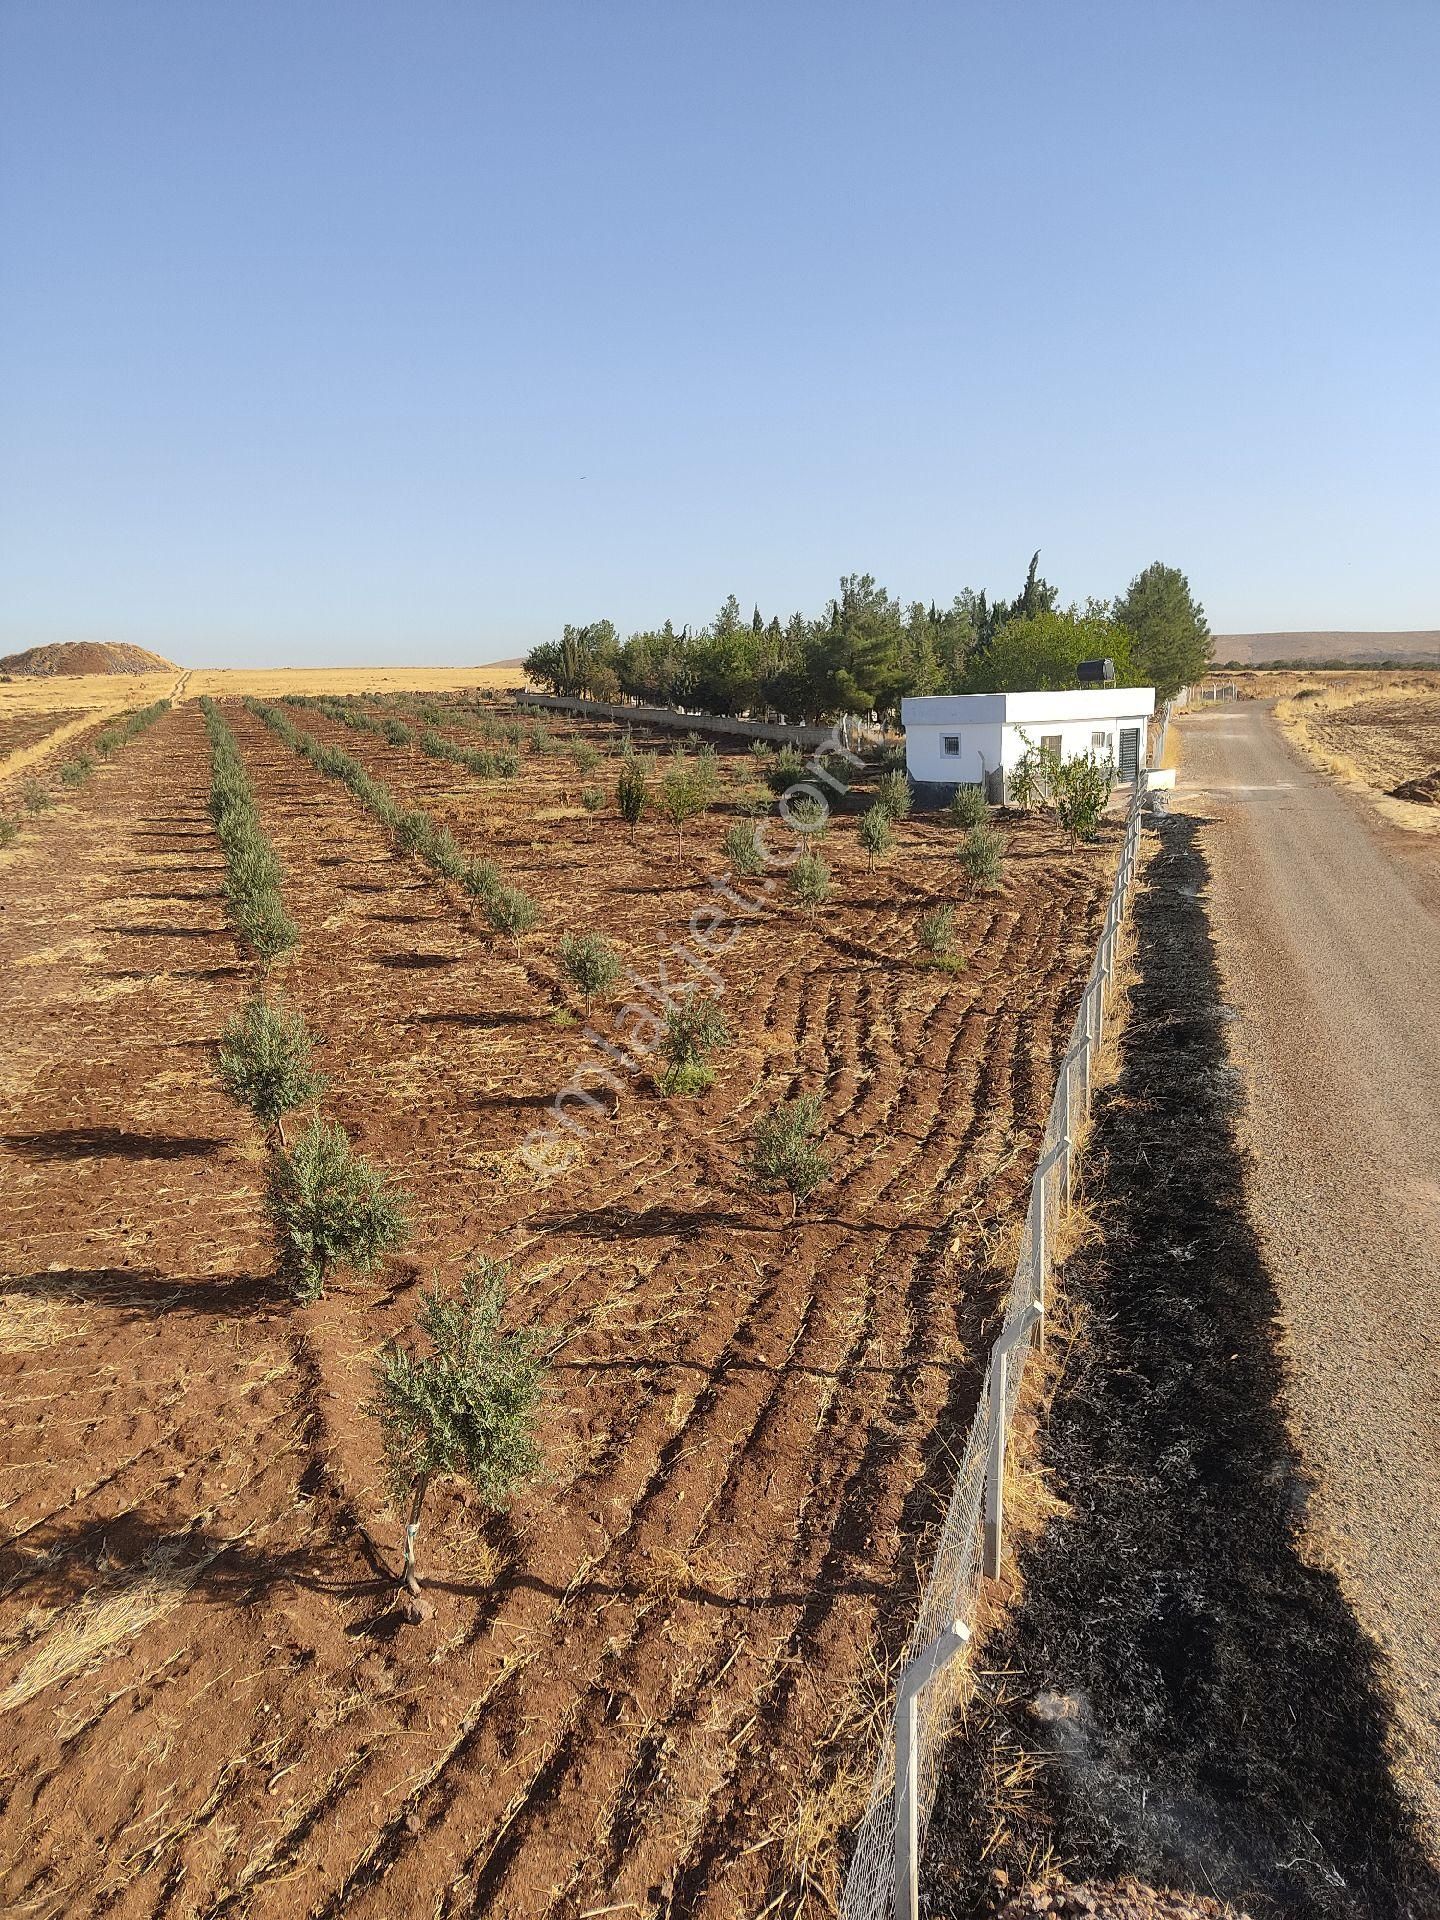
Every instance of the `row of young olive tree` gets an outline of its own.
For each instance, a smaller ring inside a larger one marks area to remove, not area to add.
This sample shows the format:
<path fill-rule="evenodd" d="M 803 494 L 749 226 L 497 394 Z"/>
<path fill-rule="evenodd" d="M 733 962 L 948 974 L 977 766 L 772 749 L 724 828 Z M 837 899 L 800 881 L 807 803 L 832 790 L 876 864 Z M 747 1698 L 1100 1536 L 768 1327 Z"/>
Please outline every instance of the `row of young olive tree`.
<path fill-rule="evenodd" d="M 493 930 L 512 939 L 518 958 L 523 938 L 537 924 L 540 909 L 524 890 L 508 882 L 492 861 L 465 855 L 448 829 L 434 821 L 423 808 L 403 806 L 389 788 L 346 751 L 297 727 L 282 708 L 249 698 L 245 706 L 318 770 L 344 783 L 386 830 L 397 852 L 417 856 L 441 876 L 459 887 L 484 913 Z"/>
<path fill-rule="evenodd" d="M 143 732 L 172 707 L 167 698 L 116 718 L 103 726 L 86 747 L 62 760 L 55 771 L 62 788 L 73 791 L 85 785 L 103 763 L 108 763 L 120 749 Z M 19 797 L 24 814 L 34 818 L 54 808 L 54 796 L 42 780 L 33 776 L 22 784 Z M 0 848 L 8 847 L 19 837 L 23 815 L 0 811 Z"/>
<path fill-rule="evenodd" d="M 262 1124 L 268 1153 L 265 1199 L 281 1279 L 302 1306 L 319 1300 L 337 1269 L 368 1273 L 410 1238 L 409 1199 L 396 1181 L 354 1147 L 343 1126 L 319 1111 L 327 1083 L 315 1064 L 315 1039 L 299 1012 L 267 989 L 271 963 L 298 944 L 298 930 L 283 903 L 283 869 L 261 826 L 235 737 L 212 702 L 202 702 L 212 755 L 211 811 L 226 859 L 226 897 L 233 922 L 261 971 L 257 989 L 221 1032 L 217 1061 L 220 1084 Z M 490 1505 L 502 1506 L 539 1463 L 535 1432 L 543 1364 L 541 1335 L 531 1329 L 501 1329 L 507 1266 L 482 1260 L 467 1267 L 458 1297 L 446 1297 L 437 1286 L 424 1294 L 410 1338 L 386 1340 L 374 1364 L 372 1412 L 380 1424 L 390 1496 L 405 1518 L 405 1549 L 399 1576 L 402 1610 L 414 1619 L 424 1613 L 415 1549 L 427 1491 L 438 1478 L 467 1478 Z M 307 1108 L 310 1119 L 293 1142 L 286 1139 L 285 1118 Z"/>

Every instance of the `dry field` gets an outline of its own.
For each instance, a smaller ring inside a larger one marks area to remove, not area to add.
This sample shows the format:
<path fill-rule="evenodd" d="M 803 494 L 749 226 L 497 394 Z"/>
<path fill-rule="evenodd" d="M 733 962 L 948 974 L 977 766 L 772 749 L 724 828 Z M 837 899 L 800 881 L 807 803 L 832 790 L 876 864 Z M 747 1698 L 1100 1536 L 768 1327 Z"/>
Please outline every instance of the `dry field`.
<path fill-rule="evenodd" d="M 1360 792 L 1392 822 L 1419 832 L 1440 832 L 1440 673 L 1408 673 L 1296 676 L 1296 685 L 1285 689 L 1277 704 L 1275 716 L 1286 733 L 1329 773 Z"/>
<path fill-rule="evenodd" d="M 669 829 L 644 823 L 634 851 L 612 808 L 588 813 L 573 759 L 530 750 L 515 781 L 486 780 L 302 710 L 298 723 L 342 745 L 537 898 L 543 919 L 520 955 L 480 926 L 458 893 L 392 849 L 377 822 L 238 703 L 228 705 L 303 942 L 275 971 L 322 1040 L 328 1109 L 410 1192 L 414 1241 L 372 1281 L 343 1278 L 308 1308 L 277 1287 L 260 1204 L 261 1138 L 215 1083 L 215 1039 L 255 981 L 225 921 L 201 713 L 188 697 L 0 853 L 3 1230 L 0 1361 L 9 1413 L 0 1462 L 0 1905 L 26 1916 L 498 1916 L 510 1920 L 830 1912 L 838 1832 L 868 1783 L 873 1719 L 971 1407 L 1046 1106 L 1108 892 L 1114 845 L 1071 851 L 1043 821 L 1012 821 L 1005 890 L 964 898 L 949 827 L 911 820 L 881 871 L 867 876 L 848 816 L 825 839 L 838 897 L 811 923 L 762 887 L 716 965 L 734 1035 L 710 1092 L 686 1101 L 631 1082 L 618 1119 L 588 1126 L 576 1164 L 541 1183 L 515 1151 L 588 1050 L 551 953 L 563 928 L 601 930 L 648 982 L 686 977 L 675 951 L 724 868 L 719 840 L 754 772 L 748 755 L 725 757 L 726 793 L 675 857 Z M 400 1627 L 391 1606 L 400 1525 L 385 1509 L 368 1393 L 375 1348 L 412 1319 L 419 1281 L 452 1282 L 476 1252 L 512 1260 L 511 1314 L 547 1328 L 556 1352 L 542 1430 L 546 1477 L 499 1518 L 443 1487 L 426 1522 L 433 1618 Z M 835 1173 L 793 1221 L 741 1174 L 742 1143 L 756 1115 L 801 1089 L 821 1094 Z M 956 901 L 967 973 L 921 966 L 914 920 L 942 899 Z"/>

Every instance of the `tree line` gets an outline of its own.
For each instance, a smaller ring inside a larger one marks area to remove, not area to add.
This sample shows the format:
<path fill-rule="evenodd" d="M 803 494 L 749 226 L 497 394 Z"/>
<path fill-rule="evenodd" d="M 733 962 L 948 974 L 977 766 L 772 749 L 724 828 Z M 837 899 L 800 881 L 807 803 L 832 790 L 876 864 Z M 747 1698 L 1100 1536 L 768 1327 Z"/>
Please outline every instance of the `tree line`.
<path fill-rule="evenodd" d="M 1080 660 L 1110 657 L 1120 684 L 1153 686 L 1166 699 L 1206 671 L 1212 653 L 1208 623 L 1181 570 L 1156 562 L 1137 575 L 1117 599 L 1060 607 L 1058 590 L 1041 576 L 1036 552 L 1021 590 L 1010 601 L 967 588 L 948 604 L 899 601 L 869 575 L 845 575 L 821 615 L 764 616 L 757 605 L 748 621 L 732 594 L 709 625 L 695 631 L 671 623 L 621 639 L 609 619 L 565 628 L 560 639 L 539 644 L 525 658 L 527 677 L 556 694 L 684 708 L 732 716 L 746 714 L 818 723 L 845 713 L 898 717 L 900 700 L 907 695 L 1074 687 Z"/>

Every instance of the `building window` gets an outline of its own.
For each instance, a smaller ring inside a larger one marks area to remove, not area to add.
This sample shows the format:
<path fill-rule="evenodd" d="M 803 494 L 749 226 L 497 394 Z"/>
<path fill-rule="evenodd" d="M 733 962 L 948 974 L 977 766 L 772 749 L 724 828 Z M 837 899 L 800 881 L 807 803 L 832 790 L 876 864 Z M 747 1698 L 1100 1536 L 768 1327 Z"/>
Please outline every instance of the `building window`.
<path fill-rule="evenodd" d="M 1093 752 L 1110 752 L 1112 745 L 1111 735 L 1103 731 L 1093 731 L 1091 741 Z"/>
<path fill-rule="evenodd" d="M 961 740 L 959 734 L 942 735 L 942 753 L 948 757 L 958 757 L 961 749 Z"/>

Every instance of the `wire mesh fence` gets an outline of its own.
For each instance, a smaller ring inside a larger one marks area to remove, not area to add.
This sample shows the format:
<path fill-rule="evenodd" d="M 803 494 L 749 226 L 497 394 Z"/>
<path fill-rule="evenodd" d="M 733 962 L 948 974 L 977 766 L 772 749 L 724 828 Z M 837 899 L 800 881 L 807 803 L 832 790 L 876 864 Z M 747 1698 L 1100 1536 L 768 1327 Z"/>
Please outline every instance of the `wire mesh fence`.
<path fill-rule="evenodd" d="M 1095 1069 L 1113 999 L 1118 939 L 1139 863 L 1147 775 L 1141 770 L 1127 811 L 1123 847 L 1097 948 L 1057 1076 L 1005 1311 L 901 1665 L 891 1735 L 883 1741 L 866 1812 L 859 1828 L 841 1903 L 842 1920 L 914 1920 L 918 1912 L 919 1860 L 948 1730 L 964 1675 L 963 1647 L 981 1573 L 997 1575 L 1004 1549 L 1005 1443 L 1021 1395 L 1028 1355 L 1042 1339 L 1056 1230 L 1070 1202 L 1077 1174 L 1076 1137 L 1089 1112 Z"/>

